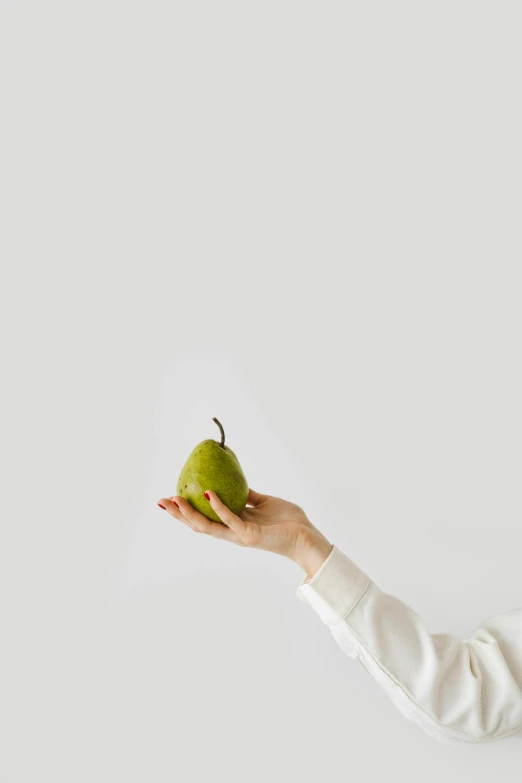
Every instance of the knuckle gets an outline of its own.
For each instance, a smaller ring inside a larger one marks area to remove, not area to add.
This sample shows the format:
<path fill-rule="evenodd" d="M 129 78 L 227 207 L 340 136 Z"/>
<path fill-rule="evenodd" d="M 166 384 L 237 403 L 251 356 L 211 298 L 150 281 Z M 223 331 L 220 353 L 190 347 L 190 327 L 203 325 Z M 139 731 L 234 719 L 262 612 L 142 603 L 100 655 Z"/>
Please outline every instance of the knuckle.
<path fill-rule="evenodd" d="M 183 512 L 184 516 L 189 520 L 192 521 L 194 520 L 197 512 L 196 512 L 190 504 L 188 504 L 184 507 Z"/>
<path fill-rule="evenodd" d="M 243 539 L 246 546 L 252 546 L 257 542 L 258 538 L 258 531 L 253 525 L 248 525 L 245 529 Z"/>

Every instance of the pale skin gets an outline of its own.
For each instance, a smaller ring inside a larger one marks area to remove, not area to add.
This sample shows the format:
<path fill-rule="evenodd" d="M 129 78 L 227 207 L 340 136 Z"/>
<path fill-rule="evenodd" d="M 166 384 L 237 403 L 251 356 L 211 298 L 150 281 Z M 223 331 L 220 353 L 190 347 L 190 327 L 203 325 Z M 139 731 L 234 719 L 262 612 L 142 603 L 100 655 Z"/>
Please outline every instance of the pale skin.
<path fill-rule="evenodd" d="M 215 537 L 243 547 L 251 547 L 266 550 L 289 558 L 302 568 L 306 575 L 306 581 L 312 579 L 331 552 L 333 547 L 324 536 L 310 521 L 301 507 L 284 499 L 262 494 L 250 488 L 246 507 L 239 516 L 231 512 L 220 500 L 216 493 L 209 489 L 205 493 L 210 504 L 224 524 L 210 520 L 194 509 L 189 502 L 180 496 L 161 499 L 158 504 L 172 516 L 195 532 Z"/>

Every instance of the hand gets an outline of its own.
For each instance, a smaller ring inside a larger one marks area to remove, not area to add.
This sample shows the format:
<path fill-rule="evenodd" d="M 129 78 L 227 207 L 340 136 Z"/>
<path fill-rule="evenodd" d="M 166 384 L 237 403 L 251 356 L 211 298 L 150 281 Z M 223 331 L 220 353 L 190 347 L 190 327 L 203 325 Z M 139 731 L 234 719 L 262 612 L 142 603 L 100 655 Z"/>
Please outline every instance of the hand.
<path fill-rule="evenodd" d="M 288 557 L 301 565 L 310 579 L 330 553 L 332 546 L 308 519 L 302 508 L 283 499 L 261 494 L 250 488 L 247 501 L 247 506 L 239 516 L 230 511 L 213 491 L 207 490 L 206 494 L 212 507 L 220 518 L 222 523 L 212 521 L 194 509 L 188 501 L 179 496 L 161 499 L 159 504 L 173 516 L 196 532 L 223 539 L 240 546 L 258 548 Z"/>

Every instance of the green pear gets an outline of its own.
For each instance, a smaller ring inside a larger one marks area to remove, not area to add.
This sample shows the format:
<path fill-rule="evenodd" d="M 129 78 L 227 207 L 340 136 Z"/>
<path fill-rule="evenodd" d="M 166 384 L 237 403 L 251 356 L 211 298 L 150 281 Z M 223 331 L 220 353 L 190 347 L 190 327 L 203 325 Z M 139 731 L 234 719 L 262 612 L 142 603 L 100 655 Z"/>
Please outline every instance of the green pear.
<path fill-rule="evenodd" d="M 214 491 L 225 505 L 238 516 L 246 506 L 249 489 L 247 480 L 236 456 L 230 447 L 225 445 L 225 435 L 222 425 L 217 419 L 213 418 L 221 433 L 221 442 L 211 439 L 204 440 L 197 445 L 190 454 L 180 474 L 177 485 L 177 495 L 183 497 L 198 511 L 210 520 L 218 522 L 222 521 L 205 498 L 204 493 L 207 489 Z"/>

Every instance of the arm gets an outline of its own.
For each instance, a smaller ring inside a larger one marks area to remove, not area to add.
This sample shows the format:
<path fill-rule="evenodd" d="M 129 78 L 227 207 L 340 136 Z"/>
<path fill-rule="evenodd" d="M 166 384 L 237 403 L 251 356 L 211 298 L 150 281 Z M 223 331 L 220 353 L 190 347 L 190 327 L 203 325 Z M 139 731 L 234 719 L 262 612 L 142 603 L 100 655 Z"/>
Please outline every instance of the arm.
<path fill-rule="evenodd" d="M 417 614 L 397 598 L 384 592 L 336 546 L 327 549 L 321 536 L 316 542 L 313 535 L 295 558 L 307 575 L 297 589 L 297 595 L 316 611 L 345 653 L 360 662 L 382 687 L 400 711 L 434 737 L 448 742 L 475 742 L 498 739 L 519 731 L 522 727 L 522 609 L 485 621 L 470 640 L 462 640 L 449 634 L 431 634 Z"/>
<path fill-rule="evenodd" d="M 398 599 L 384 592 L 338 548 L 331 545 L 310 521 L 301 507 L 285 500 L 249 490 L 249 505 L 239 517 L 233 514 L 210 488 L 206 493 L 211 505 L 223 523 L 210 521 L 179 496 L 161 499 L 161 507 L 192 530 L 243 546 L 260 548 L 293 559 L 307 574 L 297 589 L 297 595 L 314 608 L 346 654 L 360 662 L 382 687 L 402 713 L 422 727 L 428 734 L 450 742 L 475 742 L 498 739 L 522 729 L 522 609 L 485 621 L 469 641 L 446 634 L 431 634 L 417 614 Z"/>

